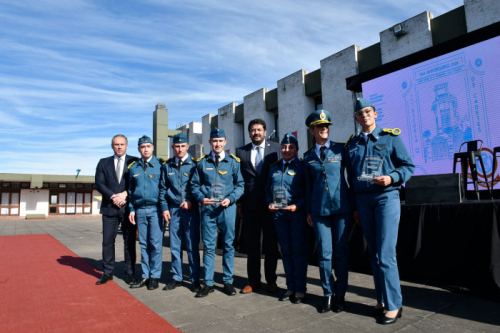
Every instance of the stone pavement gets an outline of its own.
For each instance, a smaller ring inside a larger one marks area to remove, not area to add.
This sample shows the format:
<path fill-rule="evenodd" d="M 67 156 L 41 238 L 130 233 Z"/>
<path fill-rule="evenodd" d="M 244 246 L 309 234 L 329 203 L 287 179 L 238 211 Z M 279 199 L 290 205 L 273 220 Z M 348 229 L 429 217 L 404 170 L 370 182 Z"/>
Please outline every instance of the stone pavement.
<path fill-rule="evenodd" d="M 123 242 L 120 234 L 117 238 L 116 247 L 116 256 L 117 264 L 114 281 L 143 303 L 182 331 L 193 332 L 241 332 L 245 331 L 266 332 L 458 332 L 500 332 L 500 303 L 456 293 L 425 285 L 407 282 L 402 282 L 404 311 L 403 316 L 396 324 L 385 326 L 377 324 L 375 318 L 365 315 L 375 303 L 372 276 L 350 272 L 349 289 L 346 298 L 347 312 L 337 314 L 332 312 L 323 314 L 318 312 L 322 299 L 318 268 L 310 265 L 308 273 L 308 292 L 304 304 L 296 305 L 286 302 L 279 302 L 276 295 L 267 294 L 265 286 L 258 293 L 246 295 L 238 294 L 231 298 L 222 293 L 222 258 L 216 255 L 216 291 L 205 298 L 196 299 L 189 289 L 189 283 L 173 291 L 166 292 L 161 290 L 170 277 L 170 252 L 168 247 L 168 233 L 166 231 L 163 254 L 163 270 L 160 289 L 150 292 L 146 288 L 131 290 L 123 281 Z M 50 234 L 78 255 L 100 270 L 101 266 L 101 218 L 68 218 L 49 220 L 0 220 L 0 236 L 45 233 Z M 234 284 L 238 291 L 246 285 L 246 258 L 235 258 L 235 279 Z M 278 286 L 285 288 L 285 279 L 281 262 L 278 262 Z M 136 270 L 139 279 L 141 270 L 138 262 Z M 184 264 L 185 279 L 188 272 L 187 264 Z M 106 286 L 92 286 L 88 288 L 105 288 Z M 138 244 L 136 250 L 140 253 Z"/>

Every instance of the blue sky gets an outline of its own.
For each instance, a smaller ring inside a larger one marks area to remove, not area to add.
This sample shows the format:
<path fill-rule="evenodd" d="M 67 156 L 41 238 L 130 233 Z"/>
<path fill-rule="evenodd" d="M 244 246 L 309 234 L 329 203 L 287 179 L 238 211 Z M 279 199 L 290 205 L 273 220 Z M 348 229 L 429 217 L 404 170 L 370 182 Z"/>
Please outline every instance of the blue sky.
<path fill-rule="evenodd" d="M 364 48 L 378 42 L 380 32 L 395 24 L 427 10 L 438 16 L 463 4 L 463 0 L 307 1 L 265 1 L 185 0 L 181 1 L 153 0 L 88 1 L 38 0 L 8 1 L 0 0 L 0 144 L 1 172 L 74 175 L 79 168 L 82 175 L 93 175 L 99 158 L 111 155 L 110 140 L 115 133 L 124 133 L 129 139 L 129 153 L 137 156 L 136 141 L 143 134 L 152 135 L 152 113 L 157 103 L 165 103 L 169 111 L 170 129 L 180 122 L 201 121 L 202 116 L 232 102 L 241 103 L 244 96 L 261 88 L 274 89 L 278 80 L 300 69 L 314 71 L 320 67 L 320 60 L 356 43 Z"/>

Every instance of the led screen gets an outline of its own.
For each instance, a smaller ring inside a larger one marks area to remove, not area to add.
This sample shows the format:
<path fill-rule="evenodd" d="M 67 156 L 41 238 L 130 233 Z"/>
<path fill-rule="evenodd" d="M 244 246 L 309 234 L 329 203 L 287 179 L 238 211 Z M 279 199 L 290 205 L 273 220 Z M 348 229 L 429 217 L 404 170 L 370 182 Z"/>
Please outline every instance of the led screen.
<path fill-rule="evenodd" d="M 363 96 L 371 101 L 378 111 L 377 125 L 386 128 L 398 128 L 402 130 L 401 136 L 416 166 L 415 175 L 451 173 L 453 169 L 453 157 L 463 142 L 478 139 L 484 141 L 482 155 L 489 182 L 493 172 L 495 176 L 495 188 L 500 188 L 500 178 L 498 170 L 493 171 L 493 147 L 500 147 L 500 36 L 499 36 L 392 73 L 366 82 L 362 84 Z M 485 179 L 483 170 L 479 167 L 480 181 Z M 460 172 L 460 163 L 457 163 L 457 172 Z M 485 183 L 479 186 L 486 187 Z"/>

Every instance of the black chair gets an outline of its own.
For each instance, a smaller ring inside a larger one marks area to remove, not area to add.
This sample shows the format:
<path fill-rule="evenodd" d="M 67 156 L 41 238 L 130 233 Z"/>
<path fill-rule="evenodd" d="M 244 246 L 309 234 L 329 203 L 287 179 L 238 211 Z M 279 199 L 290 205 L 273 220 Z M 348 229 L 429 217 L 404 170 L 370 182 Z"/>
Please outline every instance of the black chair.
<path fill-rule="evenodd" d="M 497 166 L 497 153 L 500 153 L 500 147 L 495 147 L 493 150 L 493 161 L 492 178 L 492 184 L 491 188 L 493 189 L 495 185 L 495 173 Z"/>
<path fill-rule="evenodd" d="M 463 201 L 466 201 L 467 186 L 469 183 L 473 183 L 477 198 L 478 201 L 480 198 L 478 187 L 478 175 L 477 171 L 476 158 L 478 158 L 482 169 L 484 173 L 485 181 L 480 183 L 486 183 L 490 197 L 492 200 L 492 195 L 484 165 L 482 158 L 481 153 L 483 142 L 482 140 L 475 140 L 462 143 L 459 149 L 459 152 L 454 154 L 454 158 L 453 173 L 456 173 L 456 164 L 460 158 L 462 173 L 462 185 Z M 470 164 L 470 168 L 473 182 L 468 182 L 467 179 L 469 166 Z M 467 144 L 467 151 L 462 152 L 462 147 Z M 481 144 L 478 150 L 478 141 Z"/>

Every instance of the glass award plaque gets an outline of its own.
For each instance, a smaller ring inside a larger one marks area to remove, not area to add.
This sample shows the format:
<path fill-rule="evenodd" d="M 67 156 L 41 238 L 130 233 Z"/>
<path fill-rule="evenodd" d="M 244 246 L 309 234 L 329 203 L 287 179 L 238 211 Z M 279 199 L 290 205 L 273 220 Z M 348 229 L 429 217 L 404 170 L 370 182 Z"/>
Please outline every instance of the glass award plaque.
<path fill-rule="evenodd" d="M 288 206 L 287 193 L 286 188 L 282 186 L 278 186 L 273 188 L 273 203 L 275 208 L 280 208 L 280 209 L 284 208 Z"/>
<path fill-rule="evenodd" d="M 212 185 L 211 189 L 211 193 L 210 200 L 217 203 L 220 202 L 222 202 L 225 198 L 225 184 L 220 183 L 216 183 Z"/>
<path fill-rule="evenodd" d="M 380 156 L 368 156 L 364 159 L 363 170 L 362 168 L 362 173 L 359 177 L 358 175 L 358 180 L 363 181 L 370 181 L 374 178 L 381 176 L 382 172 L 382 169 L 384 158 Z"/>

